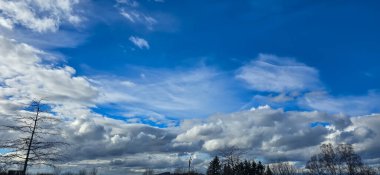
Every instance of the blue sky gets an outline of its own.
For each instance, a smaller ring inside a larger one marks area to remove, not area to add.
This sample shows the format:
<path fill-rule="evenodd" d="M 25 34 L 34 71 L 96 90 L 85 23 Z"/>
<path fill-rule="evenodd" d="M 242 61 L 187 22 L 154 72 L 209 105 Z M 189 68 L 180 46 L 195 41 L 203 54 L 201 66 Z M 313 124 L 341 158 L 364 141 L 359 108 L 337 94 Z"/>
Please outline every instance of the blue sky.
<path fill-rule="evenodd" d="M 112 1 L 98 3 L 107 4 L 108 8 L 100 9 L 99 14 L 117 16 L 108 23 L 96 22 L 82 31 L 89 36 L 84 43 L 74 48 L 62 49 L 57 49 L 68 57 L 68 63 L 74 67 L 80 74 L 91 74 L 80 66 L 84 64 L 91 68 L 100 71 L 111 72 L 118 75 L 124 75 L 128 73 L 122 66 L 133 65 L 156 68 L 191 67 L 198 65 L 202 62 L 207 65 L 217 67 L 223 70 L 230 71 L 253 59 L 260 53 L 265 53 L 294 58 L 320 71 L 321 80 L 328 86 L 332 93 L 337 95 L 366 94 L 369 89 L 375 89 L 379 87 L 377 64 L 379 55 L 378 51 L 379 27 L 377 20 L 380 15 L 375 1 L 360 2 L 356 1 L 320 1 L 316 2 L 296 1 L 287 2 L 283 1 L 240 1 L 239 3 L 227 1 L 208 1 L 204 2 L 192 1 L 168 1 L 164 3 L 156 3 L 152 1 L 140 1 L 142 11 L 148 14 L 157 14 L 162 15 L 164 20 L 169 19 L 151 30 L 143 26 L 131 24 L 128 20 L 119 15 Z M 150 49 L 131 51 L 132 46 L 128 38 L 132 35 L 146 39 L 149 43 Z"/>
<path fill-rule="evenodd" d="M 80 166 L 90 167 L 109 165 L 110 169 L 101 169 L 104 174 L 139 173 L 145 164 L 159 171 L 168 170 L 163 163 L 174 169 L 180 164 L 185 164 L 189 154 L 193 155 L 197 166 L 201 169 L 208 163 L 208 155 L 220 149 L 235 146 L 249 150 L 249 154 L 260 158 L 269 163 L 274 160 L 289 160 L 302 164 L 308 159 L 309 153 L 317 148 L 322 143 L 352 143 L 365 160 L 374 164 L 380 164 L 380 144 L 376 140 L 380 139 L 380 58 L 380 16 L 380 1 L 330 0 L 313 1 L 305 0 L 242 0 L 238 1 L 218 0 L 199 1 L 189 0 L 84 0 L 10 1 L 0 0 L 0 88 L 0 114 L 9 114 L 34 99 L 43 98 L 45 103 L 51 108 L 52 114 L 66 119 L 62 137 L 76 144 L 70 152 L 75 158 L 71 163 Z M 0 137 L 6 137 L 8 133 L 0 133 Z M 295 146 L 294 139 L 301 143 Z"/>
<path fill-rule="evenodd" d="M 200 66 L 211 67 L 231 77 L 237 69 L 255 59 L 261 53 L 275 55 L 279 57 L 289 57 L 299 62 L 318 70 L 319 78 L 325 89 L 330 95 L 339 97 L 350 96 L 367 96 L 369 91 L 376 91 L 380 85 L 378 67 L 380 27 L 377 22 L 380 13 L 377 8 L 379 2 L 373 1 L 360 2 L 356 1 L 243 1 L 236 2 L 226 1 L 168 1 L 164 2 L 146 1 L 139 1 L 135 8 L 130 2 L 122 3 L 116 3 L 112 1 L 98 1 L 89 7 L 93 12 L 87 16 L 86 26 L 81 27 L 77 32 L 87 37 L 73 48 L 54 48 L 53 50 L 65 55 L 67 64 L 75 68 L 78 75 L 109 74 L 124 77 L 134 77 L 139 72 L 130 71 L 130 67 L 140 67 L 146 69 L 193 69 Z M 213 111 L 217 112 L 230 112 L 237 109 L 239 105 L 250 102 L 248 97 L 256 93 L 243 88 L 241 82 L 229 81 L 236 94 L 237 105 L 228 111 Z M 125 9 L 154 18 L 154 22 L 150 23 L 140 18 L 133 22 L 120 14 Z M 139 48 L 129 40 L 132 35 L 148 41 L 149 47 Z"/>

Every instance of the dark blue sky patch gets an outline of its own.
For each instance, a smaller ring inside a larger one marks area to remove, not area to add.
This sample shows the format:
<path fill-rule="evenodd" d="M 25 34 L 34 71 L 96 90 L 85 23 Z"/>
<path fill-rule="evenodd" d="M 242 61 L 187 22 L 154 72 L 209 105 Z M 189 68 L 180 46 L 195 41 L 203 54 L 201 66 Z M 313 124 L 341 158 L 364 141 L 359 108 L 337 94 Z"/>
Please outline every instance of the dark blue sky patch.
<path fill-rule="evenodd" d="M 234 80 L 237 70 L 243 66 L 248 64 L 262 53 L 275 55 L 280 59 L 286 59 L 290 58 L 317 70 L 319 79 L 323 90 L 333 97 L 356 96 L 367 96 L 370 92 L 378 91 L 380 84 L 379 68 L 380 46 L 380 26 L 378 22 L 380 11 L 376 9 L 380 4 L 376 1 L 307 1 L 293 0 L 289 1 L 277 0 L 266 1 L 262 0 L 257 1 L 245 0 L 236 2 L 224 0 L 220 1 L 173 1 L 169 0 L 164 3 L 156 3 L 152 1 L 138 1 L 139 6 L 133 7 L 127 4 L 118 4 L 112 1 L 98 1 L 92 6 L 105 17 L 89 16 L 92 25 L 81 29 L 80 33 L 88 33 L 87 39 L 81 44 L 74 48 L 59 48 L 55 49 L 67 57 L 67 63 L 77 71 L 77 75 L 93 76 L 100 75 L 114 75 L 129 78 L 131 67 L 143 67 L 149 69 L 159 69 L 174 70 L 181 68 L 211 67 L 229 76 L 229 85 L 234 87 L 237 101 L 243 105 L 239 108 L 244 108 L 245 104 L 266 105 L 288 109 L 316 109 L 310 104 L 300 104 L 299 99 L 304 98 L 302 94 L 293 100 L 279 103 L 270 101 L 258 101 L 252 98 L 263 93 L 253 91 L 245 87 L 243 82 Z M 141 49 L 129 40 L 131 36 L 143 39 L 149 44 L 149 48 Z M 340 110 L 344 105 L 331 107 Z M 127 18 L 123 13 L 128 13 L 131 17 Z M 153 22 L 146 22 L 151 18 Z M 378 112 L 377 109 L 370 112 Z"/>

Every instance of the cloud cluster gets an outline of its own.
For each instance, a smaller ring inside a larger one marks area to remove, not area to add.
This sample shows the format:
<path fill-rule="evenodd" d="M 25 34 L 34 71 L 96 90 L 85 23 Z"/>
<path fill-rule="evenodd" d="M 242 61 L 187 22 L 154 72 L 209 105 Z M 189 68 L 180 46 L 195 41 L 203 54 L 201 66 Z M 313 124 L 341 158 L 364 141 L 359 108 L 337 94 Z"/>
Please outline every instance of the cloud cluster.
<path fill-rule="evenodd" d="M 207 151 L 214 151 L 221 150 L 232 147 L 243 149 L 247 149 L 255 155 L 265 157 L 269 159 L 280 159 L 286 157 L 292 159 L 306 158 L 310 149 L 314 148 L 326 140 L 328 135 L 337 130 L 342 130 L 351 124 L 350 119 L 344 116 L 331 116 L 324 113 L 316 112 L 286 112 L 279 109 L 275 110 L 267 106 L 256 109 L 223 115 L 217 115 L 212 117 L 203 124 L 195 125 L 178 136 L 175 140 L 179 144 L 190 144 L 201 145 L 201 149 Z M 321 126 L 311 127 L 312 123 L 321 121 L 330 123 L 331 127 L 325 127 Z M 331 126 L 335 127 L 333 130 Z"/>
<path fill-rule="evenodd" d="M 1 96 L 0 104 L 4 104 L 0 107 L 11 105 L 9 103 L 19 104 L 17 105 L 27 104 L 27 99 L 31 100 L 37 98 L 42 98 L 46 100 L 46 102 L 58 105 L 68 103 L 66 104 L 73 103 L 80 106 L 89 106 L 93 105 L 93 99 L 97 96 L 98 92 L 90 83 L 86 77 L 74 76 L 75 71 L 72 67 L 66 66 L 59 67 L 54 65 L 55 59 L 48 54 L 29 45 L 5 38 L 0 35 L 0 52 L 2 53 L 0 61 L 0 69 L 2 70 L 0 74 L 0 98 Z M 1 112 L 9 112 L 2 108 Z"/>
<path fill-rule="evenodd" d="M 77 0 L 20 0 L 14 1 L 0 0 L 0 26 L 11 30 L 16 26 L 14 25 L 19 25 L 37 32 L 47 32 L 49 31 L 54 32 L 58 30 L 60 24 L 66 22 L 71 24 L 75 24 L 80 23 L 81 19 L 75 12 L 73 7 L 80 2 Z"/>
<path fill-rule="evenodd" d="M 330 114 L 315 111 L 311 112 L 293 111 L 286 112 L 280 109 L 273 109 L 269 107 L 262 107 L 257 109 L 222 115 L 215 115 L 203 122 L 194 123 L 190 120 L 187 128 L 183 132 L 178 135 L 174 141 L 175 145 L 179 145 L 193 147 L 197 147 L 201 150 L 211 152 L 218 151 L 233 147 L 245 150 L 251 155 L 258 157 L 264 157 L 267 161 L 290 160 L 303 162 L 310 158 L 310 152 L 317 152 L 319 144 L 326 143 L 350 143 L 354 145 L 358 152 L 368 158 L 376 158 L 378 153 L 375 151 L 380 148 L 380 144 L 376 142 L 380 131 L 376 125 L 380 120 L 380 115 L 375 115 L 351 118 L 343 115 L 328 115 Z M 324 125 L 320 123 L 328 123 Z"/>
<path fill-rule="evenodd" d="M 133 169 L 152 168 L 163 171 L 170 167 L 183 167 L 188 153 L 198 154 L 196 167 L 201 169 L 210 157 L 200 155 L 209 153 L 214 154 L 222 150 L 234 147 L 244 150 L 249 157 L 255 157 L 267 162 L 286 160 L 298 161 L 302 163 L 310 158 L 310 154 L 318 151 L 318 146 L 323 143 L 351 143 L 357 151 L 367 160 L 371 160 L 379 156 L 377 152 L 380 146 L 377 141 L 380 133 L 378 126 L 380 119 L 380 115 L 361 116 L 353 118 L 342 115 L 332 115 L 322 112 L 284 111 L 280 109 L 272 109 L 268 105 L 255 109 L 232 113 L 215 115 L 205 119 L 190 119 L 183 121 L 180 127 L 166 128 L 158 128 L 141 124 L 130 124 L 97 115 L 85 118 L 78 118 L 68 123 L 64 131 L 67 138 L 74 144 L 70 151 L 74 158 L 71 162 L 90 161 L 95 160 L 107 163 L 113 167 Z"/>

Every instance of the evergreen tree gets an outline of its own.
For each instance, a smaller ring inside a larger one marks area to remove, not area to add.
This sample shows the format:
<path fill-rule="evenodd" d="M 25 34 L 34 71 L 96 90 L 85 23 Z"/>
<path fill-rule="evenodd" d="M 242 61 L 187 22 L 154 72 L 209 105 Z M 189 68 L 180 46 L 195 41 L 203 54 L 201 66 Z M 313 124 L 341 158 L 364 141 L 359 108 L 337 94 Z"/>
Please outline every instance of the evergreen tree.
<path fill-rule="evenodd" d="M 249 171 L 249 175 L 257 175 L 257 166 L 255 161 L 253 160 L 251 164 L 251 167 Z"/>
<path fill-rule="evenodd" d="M 264 172 L 265 168 L 262 164 L 260 160 L 257 166 L 257 174 L 260 175 L 264 175 Z"/>
<path fill-rule="evenodd" d="M 235 175 L 243 175 L 244 171 L 244 166 L 243 162 L 239 162 L 239 163 L 235 165 L 237 166 L 234 166 L 233 170 Z"/>
<path fill-rule="evenodd" d="M 226 175 L 233 175 L 233 171 L 230 165 L 226 164 L 225 164 L 223 168 L 223 173 L 221 174 Z"/>
<path fill-rule="evenodd" d="M 207 175 L 221 175 L 221 167 L 219 159 L 216 155 L 215 158 L 211 161 L 207 170 Z"/>
<path fill-rule="evenodd" d="M 273 175 L 273 173 L 269 166 L 270 165 L 268 165 L 265 172 L 265 175 Z"/>
<path fill-rule="evenodd" d="M 251 167 L 251 165 L 249 161 L 245 160 L 244 163 L 244 171 L 243 175 L 249 175 L 250 173 L 249 174 Z"/>

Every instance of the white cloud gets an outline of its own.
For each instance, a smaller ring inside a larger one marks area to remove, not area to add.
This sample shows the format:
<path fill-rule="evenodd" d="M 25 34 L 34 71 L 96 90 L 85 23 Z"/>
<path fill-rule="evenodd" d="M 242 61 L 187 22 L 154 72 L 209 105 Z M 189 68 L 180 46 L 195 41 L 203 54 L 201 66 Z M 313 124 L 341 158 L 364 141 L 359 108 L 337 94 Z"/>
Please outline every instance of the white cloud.
<path fill-rule="evenodd" d="M 254 110 L 243 111 L 229 114 L 219 115 L 215 115 L 203 121 L 186 120 L 181 127 L 183 130 L 173 141 L 175 146 L 179 146 L 191 148 L 195 147 L 201 150 L 214 152 L 220 150 L 231 147 L 239 148 L 246 151 L 248 155 L 256 157 L 262 157 L 270 161 L 286 160 L 303 162 L 310 158 L 311 153 L 318 151 L 319 145 L 326 142 L 335 143 L 352 143 L 357 151 L 367 159 L 372 159 L 379 156 L 377 151 L 380 147 L 377 141 L 379 136 L 380 131 L 377 126 L 380 121 L 380 115 L 375 115 L 359 117 L 350 117 L 342 115 L 331 115 L 322 112 L 284 111 L 280 109 L 274 109 L 266 107 L 262 107 Z M 321 125 L 311 126 L 316 122 L 326 122 L 330 125 L 325 127 Z"/>
<path fill-rule="evenodd" d="M 375 91 L 371 91 L 367 94 L 363 95 L 351 95 L 337 96 L 328 93 L 325 87 L 319 78 L 318 70 L 290 58 L 280 57 L 274 55 L 260 54 L 256 59 L 245 65 L 239 68 L 235 77 L 243 81 L 247 84 L 249 89 L 263 93 L 254 95 L 252 101 L 246 104 L 244 107 L 248 107 L 251 105 L 269 104 L 276 107 L 293 106 L 321 111 L 331 113 L 341 113 L 355 116 L 356 115 L 362 115 L 379 112 L 380 108 L 377 104 L 380 104 L 379 93 Z"/>
<path fill-rule="evenodd" d="M 299 105 L 311 108 L 317 110 L 324 111 L 332 113 L 341 113 L 353 115 L 364 115 L 372 113 L 379 112 L 380 108 L 378 104 L 380 104 L 380 94 L 377 92 L 369 92 L 368 94 L 360 96 L 336 96 L 330 95 L 326 92 L 322 91 L 316 91 L 305 94 L 304 97 L 299 99 Z"/>
<path fill-rule="evenodd" d="M 80 2 L 77 0 L 20 0 L 14 1 L 0 0 L 0 22 L 1 26 L 12 29 L 14 25 L 19 25 L 37 32 L 46 32 L 50 31 L 53 32 L 57 31 L 60 25 L 65 22 L 73 24 L 78 24 L 82 19 L 74 13 L 74 6 Z"/>
<path fill-rule="evenodd" d="M 372 159 L 380 157 L 380 151 L 379 153 L 380 145 L 379 141 L 380 139 L 380 127 L 379 129 L 380 121 L 380 114 L 375 114 L 373 115 L 364 116 L 356 117 L 352 118 L 353 125 L 347 128 L 345 132 L 341 134 L 341 141 L 354 144 L 356 148 L 365 159 Z M 380 164 L 379 160 L 375 163 Z"/>
<path fill-rule="evenodd" d="M 120 14 L 130 22 L 131 24 L 136 25 L 141 25 L 149 30 L 154 30 L 154 26 L 158 24 L 158 20 L 147 12 L 140 9 L 142 9 L 137 1 L 131 0 L 118 0 L 115 2 L 117 2 L 116 6 L 118 9 Z"/>
<path fill-rule="evenodd" d="M 0 54 L 1 52 L 0 67 L 1 71 L 0 76 L 0 94 L 1 98 L 0 103 L 5 104 L 11 103 L 20 104 L 25 104 L 29 101 L 35 98 L 43 98 L 46 102 L 58 105 L 68 103 L 75 103 L 80 106 L 92 106 L 94 100 L 98 94 L 96 89 L 90 83 L 86 77 L 74 76 L 75 71 L 72 67 L 66 66 L 58 67 L 54 65 L 55 58 L 48 54 L 29 45 L 10 40 L 0 36 Z M 43 64 L 43 62 L 50 63 L 48 64 Z"/>
<path fill-rule="evenodd" d="M 116 0 L 116 2 L 120 4 L 124 4 L 131 7 L 138 7 L 139 5 L 140 4 L 136 1 L 132 0 Z"/>
<path fill-rule="evenodd" d="M 120 9 L 120 14 L 127 19 L 132 23 L 137 24 L 141 24 L 145 26 L 150 30 L 153 30 L 153 26 L 157 24 L 159 22 L 154 17 L 147 15 L 139 11 L 135 10 L 128 10 L 122 9 L 121 11 Z"/>
<path fill-rule="evenodd" d="M 216 112 L 227 112 L 238 108 L 240 105 L 234 94 L 233 88 L 228 86 L 228 81 L 225 76 L 217 71 L 210 68 L 198 68 L 185 70 L 183 69 L 174 70 L 135 68 L 129 68 L 129 73 L 137 75 L 143 74 L 146 76 L 140 77 L 141 76 L 133 77 L 129 76 L 121 77 L 94 77 L 97 81 L 96 83 L 103 95 L 99 99 L 99 103 L 104 104 L 117 104 L 124 112 L 123 116 L 144 116 L 144 115 L 160 117 L 161 116 L 188 117 L 195 117 L 206 116 Z"/>
<path fill-rule="evenodd" d="M 316 69 L 295 61 L 289 58 L 283 57 L 278 57 L 274 55 L 260 54 L 256 59 L 245 65 L 238 70 L 236 77 L 237 78 L 247 83 L 251 89 L 258 91 L 275 92 L 302 91 L 316 89 L 320 88 L 320 83 L 318 73 Z"/>
<path fill-rule="evenodd" d="M 129 39 L 133 44 L 141 49 L 145 49 L 143 48 L 149 49 L 150 47 L 148 41 L 145 40 L 145 39 L 135 36 L 130 36 Z"/>
<path fill-rule="evenodd" d="M 0 26 L 1 26 L 8 29 L 13 29 L 13 24 L 11 20 L 3 18 L 0 18 Z"/>

